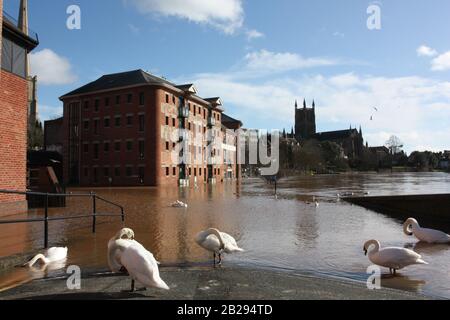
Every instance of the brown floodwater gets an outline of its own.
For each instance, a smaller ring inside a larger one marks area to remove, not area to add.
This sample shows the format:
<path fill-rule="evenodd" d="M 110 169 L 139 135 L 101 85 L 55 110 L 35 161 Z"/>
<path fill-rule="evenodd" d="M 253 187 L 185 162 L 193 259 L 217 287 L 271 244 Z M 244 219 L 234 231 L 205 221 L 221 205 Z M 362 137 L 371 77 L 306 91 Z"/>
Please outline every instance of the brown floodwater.
<path fill-rule="evenodd" d="M 403 173 L 399 174 L 371 174 L 330 176 L 296 177 L 281 180 L 278 185 L 278 197 L 274 196 L 273 187 L 260 179 L 244 179 L 240 185 L 230 183 L 194 188 L 146 188 L 100 189 L 94 191 L 106 198 L 122 204 L 126 212 L 126 225 L 135 231 L 136 239 L 149 249 L 162 264 L 162 269 L 166 265 L 209 266 L 212 257 L 193 242 L 196 233 L 211 226 L 232 234 L 246 251 L 239 254 L 225 256 L 224 264 L 282 271 L 291 273 L 343 278 L 365 282 L 367 278 L 366 269 L 371 264 L 361 250 L 364 242 L 370 239 L 378 239 L 383 246 L 396 246 L 412 248 L 423 256 L 430 264 L 426 266 L 413 266 L 402 270 L 398 276 L 392 277 L 383 268 L 382 286 L 416 292 L 438 297 L 450 298 L 450 245 L 431 245 L 417 244 L 415 239 L 402 234 L 402 221 L 337 200 L 336 193 L 357 192 L 379 195 L 450 193 L 450 175 L 443 173 Z M 98 221 L 97 234 L 91 234 L 91 219 L 50 223 L 50 246 L 69 246 L 69 255 L 67 265 L 77 265 L 87 270 L 107 269 L 106 250 L 108 239 L 123 226 L 119 218 L 100 217 Z M 43 247 L 42 223 L 0 226 L 0 257 Z M 30 270 L 23 268 L 13 268 L 0 274 L 0 292 L 36 278 L 61 276 L 65 270 Z M 85 213 L 91 210 L 91 202 L 87 199 L 74 198 L 67 201 L 67 208 L 50 210 L 50 214 L 59 216 L 75 213 Z M 188 208 L 178 209 L 169 206 L 175 199 L 188 203 Z M 99 211 L 117 213 L 116 209 L 105 204 L 99 204 Z M 43 210 L 30 210 L 29 216 L 41 215 Z M 312 202 L 313 196 L 318 197 L 321 206 L 317 207 Z M 73 189 L 77 192 L 87 192 L 88 190 Z"/>

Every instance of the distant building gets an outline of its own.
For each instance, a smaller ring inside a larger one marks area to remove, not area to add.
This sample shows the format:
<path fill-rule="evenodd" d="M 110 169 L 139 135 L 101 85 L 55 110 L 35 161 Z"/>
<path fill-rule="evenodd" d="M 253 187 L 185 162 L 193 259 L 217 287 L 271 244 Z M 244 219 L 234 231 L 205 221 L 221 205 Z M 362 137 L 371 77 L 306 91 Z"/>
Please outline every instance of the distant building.
<path fill-rule="evenodd" d="M 297 101 L 295 104 L 295 138 L 300 142 L 305 140 L 314 139 L 320 141 L 328 141 L 336 143 L 343 148 L 345 156 L 350 159 L 357 159 L 362 156 L 364 148 L 364 142 L 361 127 L 359 130 L 350 128 L 351 129 L 326 132 L 316 132 L 315 102 L 313 101 L 311 108 L 308 108 L 304 99 L 303 108 L 298 108 Z"/>
<path fill-rule="evenodd" d="M 57 118 L 59 119 L 49 120 L 44 122 L 44 149 L 47 151 L 54 151 L 60 153 L 62 156 L 63 150 L 63 117 Z"/>
<path fill-rule="evenodd" d="M 140 70 L 105 75 L 95 81 L 66 94 L 60 98 L 64 105 L 63 124 L 63 177 L 65 183 L 84 186 L 137 186 L 182 185 L 205 182 L 214 183 L 231 176 L 238 177 L 239 167 L 224 162 L 224 156 L 228 159 L 235 159 L 237 151 L 234 138 L 225 139 L 226 126 L 233 128 L 241 125 L 239 121 L 225 116 L 220 98 L 204 99 L 198 96 L 195 88 L 192 84 L 178 85 Z"/>
<path fill-rule="evenodd" d="M 0 53 L 1 66 L 0 81 L 0 189 L 18 190 L 22 191 L 26 190 L 26 170 L 28 102 L 28 70 L 27 59 L 28 55 L 38 44 L 37 35 L 30 31 L 24 23 L 26 17 L 22 16 L 26 2 L 21 1 L 20 16 L 20 22 L 3 12 L 3 1 L 0 0 L 0 9 L 3 15 L 0 14 L 0 24 L 1 28 L 0 43 L 2 49 Z M 0 215 L 12 214 L 27 210 L 27 203 L 24 196 L 0 194 Z"/>

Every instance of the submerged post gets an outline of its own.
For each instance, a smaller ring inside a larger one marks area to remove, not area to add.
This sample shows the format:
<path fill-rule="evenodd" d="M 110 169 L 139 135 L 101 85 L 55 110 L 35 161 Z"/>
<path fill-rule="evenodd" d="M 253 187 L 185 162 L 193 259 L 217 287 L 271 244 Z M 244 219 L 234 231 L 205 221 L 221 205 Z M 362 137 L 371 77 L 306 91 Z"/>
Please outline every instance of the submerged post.
<path fill-rule="evenodd" d="M 124 210 L 122 206 L 121 211 L 121 216 L 122 222 L 125 222 L 125 219 Z"/>
<path fill-rule="evenodd" d="M 45 200 L 45 210 L 44 227 L 44 246 L 47 250 L 48 246 L 48 213 L 49 197 L 48 193 L 46 193 Z"/>

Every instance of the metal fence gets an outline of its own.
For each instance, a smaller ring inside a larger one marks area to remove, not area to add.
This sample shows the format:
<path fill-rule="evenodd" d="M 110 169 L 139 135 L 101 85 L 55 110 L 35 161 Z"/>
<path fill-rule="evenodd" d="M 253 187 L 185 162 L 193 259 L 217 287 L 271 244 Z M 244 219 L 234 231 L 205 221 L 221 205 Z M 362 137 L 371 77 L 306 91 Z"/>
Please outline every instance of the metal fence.
<path fill-rule="evenodd" d="M 97 217 L 121 217 L 123 223 L 125 220 L 125 215 L 124 208 L 120 205 L 103 198 L 94 193 L 84 194 L 69 193 L 65 194 L 31 192 L 27 192 L 7 190 L 0 190 L 0 194 L 8 194 L 43 197 L 45 205 L 44 210 L 44 217 L 24 219 L 0 220 L 0 225 L 9 224 L 27 223 L 44 222 L 44 247 L 48 249 L 48 240 L 49 222 L 53 221 L 70 220 L 88 218 L 92 218 L 92 232 L 95 233 L 96 229 Z M 53 197 L 68 197 L 91 198 L 92 204 L 92 213 L 88 214 L 71 215 L 62 217 L 49 217 L 48 207 L 49 209 L 49 198 Z M 97 201 L 103 202 L 120 209 L 120 214 L 102 213 L 97 212 Z"/>

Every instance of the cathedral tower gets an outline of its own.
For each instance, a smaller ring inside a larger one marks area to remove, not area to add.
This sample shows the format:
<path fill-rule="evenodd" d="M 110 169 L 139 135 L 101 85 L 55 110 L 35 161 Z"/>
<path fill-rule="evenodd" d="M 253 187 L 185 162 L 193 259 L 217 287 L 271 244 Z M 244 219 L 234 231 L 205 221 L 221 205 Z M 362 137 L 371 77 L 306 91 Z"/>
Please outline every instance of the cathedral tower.
<path fill-rule="evenodd" d="M 298 108 L 297 101 L 295 104 L 295 137 L 298 141 L 312 138 L 316 133 L 315 109 L 315 102 L 312 103 L 312 108 L 308 108 L 306 104 L 306 99 L 303 103 L 303 108 Z"/>

